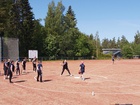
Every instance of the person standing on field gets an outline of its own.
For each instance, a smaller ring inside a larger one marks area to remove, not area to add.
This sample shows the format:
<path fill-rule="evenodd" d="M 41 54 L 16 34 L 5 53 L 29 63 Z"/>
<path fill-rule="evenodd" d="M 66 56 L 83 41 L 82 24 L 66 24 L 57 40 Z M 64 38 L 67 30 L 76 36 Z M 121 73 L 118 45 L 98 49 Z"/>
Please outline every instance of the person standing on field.
<path fill-rule="evenodd" d="M 12 83 L 14 83 L 10 80 L 12 80 L 13 72 L 15 70 L 14 61 L 11 61 L 10 68 L 8 71 L 9 75 L 9 82 Z"/>
<path fill-rule="evenodd" d="M 114 65 L 115 58 L 114 60 L 114 55 L 112 55 L 112 61 Z"/>
<path fill-rule="evenodd" d="M 36 58 L 37 57 L 33 58 L 32 62 L 33 66 L 33 71 L 37 72 L 36 71 Z"/>
<path fill-rule="evenodd" d="M 37 70 L 37 81 L 43 82 L 42 81 L 42 72 L 43 68 L 42 63 L 41 61 L 38 61 Z M 40 77 L 40 81 L 39 79 Z"/>
<path fill-rule="evenodd" d="M 25 73 L 26 71 L 26 59 L 23 59 L 22 64 L 22 68 Z"/>
<path fill-rule="evenodd" d="M 79 77 L 83 80 L 85 80 L 84 76 L 83 75 L 85 72 L 85 66 L 83 61 L 82 61 L 79 68 L 79 73 L 81 76 Z"/>
<path fill-rule="evenodd" d="M 7 59 L 4 59 L 3 65 L 4 75 L 4 79 L 7 79 L 7 74 L 8 70 L 7 65 Z"/>
<path fill-rule="evenodd" d="M 62 76 L 65 69 L 68 71 L 70 77 L 71 76 L 72 76 L 68 67 L 68 64 L 66 60 L 64 60 L 62 66 L 63 66 L 61 74 Z"/>
<path fill-rule="evenodd" d="M 20 65 L 19 67 L 20 64 L 18 58 L 15 63 L 16 65 L 16 75 L 20 75 Z"/>
<path fill-rule="evenodd" d="M 9 78 L 9 71 L 11 63 L 11 60 L 9 58 L 8 60 L 5 64 L 6 70 L 6 77 L 7 75 L 6 79 Z"/>

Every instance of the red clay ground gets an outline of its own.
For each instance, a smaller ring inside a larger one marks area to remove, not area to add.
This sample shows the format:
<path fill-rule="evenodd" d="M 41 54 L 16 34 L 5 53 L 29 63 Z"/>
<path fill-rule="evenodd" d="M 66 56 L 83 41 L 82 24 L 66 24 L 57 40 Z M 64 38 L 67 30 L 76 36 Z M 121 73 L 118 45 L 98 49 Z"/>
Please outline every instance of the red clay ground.
<path fill-rule="evenodd" d="M 0 75 L 0 105 L 36 105 L 108 105 L 123 104 L 127 104 L 140 105 L 140 60 L 116 60 L 114 65 L 111 60 L 85 60 L 86 70 L 85 76 L 86 80 L 85 81 L 79 80 L 81 79 L 73 78 L 78 76 L 78 73 L 79 65 L 81 62 L 80 60 L 74 61 L 69 61 L 68 59 L 69 68 L 71 72 L 74 76 L 70 77 L 67 72 L 66 70 L 62 76 L 60 76 L 62 66 L 59 64 L 63 61 L 49 61 L 43 62 L 43 80 L 45 80 L 41 83 L 34 80 L 34 76 L 36 76 L 36 73 L 32 71 L 32 66 L 31 62 L 27 62 L 27 74 L 25 74 L 18 76 L 14 75 L 13 82 L 15 83 L 10 84 L 8 80 L 4 80 L 2 75 L 1 77 Z M 0 67 L 0 69 L 3 74 L 3 65 L 1 62 Z M 94 96 L 93 97 L 92 92 L 94 92 Z"/>

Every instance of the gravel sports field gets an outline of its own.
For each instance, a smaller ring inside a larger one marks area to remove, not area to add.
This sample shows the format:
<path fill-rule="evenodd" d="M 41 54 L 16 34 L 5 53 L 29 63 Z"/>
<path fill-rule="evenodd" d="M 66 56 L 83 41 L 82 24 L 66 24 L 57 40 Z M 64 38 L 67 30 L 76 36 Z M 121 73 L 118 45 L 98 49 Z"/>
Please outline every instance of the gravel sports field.
<path fill-rule="evenodd" d="M 12 78 L 13 83 L 9 83 L 9 81 L 3 79 L 3 63 L 0 64 L 0 69 L 1 73 L 0 78 L 0 105 L 140 105 L 140 59 L 134 59 L 132 60 L 115 60 L 114 65 L 111 60 L 84 60 L 85 65 L 86 67 L 86 71 L 84 75 L 85 81 L 81 80 L 78 73 L 79 67 L 81 60 L 67 60 L 70 70 L 73 76 L 69 76 L 66 70 L 62 76 L 60 76 L 62 69 L 61 65 L 62 61 L 48 61 L 42 62 L 43 66 L 43 81 L 42 83 L 35 81 L 34 77 L 38 74 L 32 70 L 32 63 L 27 61 L 27 68 L 26 73 L 22 74 L 23 75 L 16 76 L 14 72 L 13 76 L 13 80 Z"/>

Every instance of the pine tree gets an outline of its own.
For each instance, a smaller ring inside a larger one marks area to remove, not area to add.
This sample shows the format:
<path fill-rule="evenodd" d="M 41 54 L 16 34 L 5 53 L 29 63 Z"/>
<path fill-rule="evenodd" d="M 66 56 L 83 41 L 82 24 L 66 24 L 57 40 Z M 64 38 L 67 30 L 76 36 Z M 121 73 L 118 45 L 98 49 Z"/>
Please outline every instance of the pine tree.
<path fill-rule="evenodd" d="M 0 0 L 0 32 L 3 33 L 6 31 L 7 21 L 8 17 L 9 19 L 9 14 L 8 14 L 10 9 L 10 5 L 11 7 L 12 1 L 10 0 Z"/>
<path fill-rule="evenodd" d="M 71 28 L 76 28 L 77 21 L 75 17 L 74 11 L 73 11 L 71 6 L 70 5 L 66 14 L 65 19 L 66 25 L 68 29 Z"/>
<path fill-rule="evenodd" d="M 45 28 L 46 30 L 48 35 L 54 35 L 55 34 L 54 30 L 55 22 L 54 15 L 55 17 L 55 7 L 56 9 L 55 4 L 53 0 L 48 6 L 48 10 L 47 15 L 45 19 Z"/>
<path fill-rule="evenodd" d="M 104 38 L 102 42 L 102 48 L 109 48 L 110 47 L 109 44 L 109 40 L 106 38 Z"/>
<path fill-rule="evenodd" d="M 44 28 L 45 27 L 41 25 L 40 20 L 39 18 L 38 20 L 34 20 L 34 22 L 35 28 L 33 29 L 35 29 L 33 34 L 32 39 L 34 41 L 30 41 L 32 42 L 31 45 L 32 45 L 34 50 L 38 50 L 39 51 L 38 55 L 39 53 L 39 56 L 46 54 L 44 51 L 44 40 L 46 37 L 46 33 Z"/>
<path fill-rule="evenodd" d="M 33 14 L 31 10 L 33 9 L 31 8 L 29 3 L 28 0 L 22 0 L 22 13 L 21 11 L 22 15 L 21 17 L 22 25 L 22 38 L 23 44 L 22 45 L 24 46 L 25 50 L 23 51 L 23 55 L 26 56 L 27 56 L 28 52 L 28 50 L 32 49 L 33 48 L 31 44 L 32 40 L 33 42 L 32 38 L 34 30 L 34 19 Z M 24 55 L 25 54 L 27 55 Z"/>
<path fill-rule="evenodd" d="M 48 12 L 45 20 L 45 29 L 47 32 L 47 37 L 45 41 L 46 45 L 45 47 L 47 52 L 48 52 L 48 55 L 52 57 L 53 55 L 53 58 L 57 56 L 59 56 L 60 50 L 61 36 L 62 36 L 64 32 L 62 31 L 64 31 L 63 24 L 64 18 L 63 20 L 64 16 L 63 13 L 65 9 L 65 8 L 62 3 L 63 2 L 58 2 L 57 6 L 56 7 L 54 1 L 53 1 L 49 4 L 48 8 Z"/>
<path fill-rule="evenodd" d="M 15 1 L 12 6 L 10 13 L 10 17 L 8 21 L 9 23 L 9 30 L 7 36 L 10 37 L 14 37 L 19 38 L 19 46 L 20 56 L 27 56 L 28 52 L 31 48 L 33 48 L 31 44 L 33 34 L 34 30 L 34 19 L 33 14 L 31 10 L 33 9 L 31 8 L 29 3 L 28 0 L 15 0 Z"/>
<path fill-rule="evenodd" d="M 61 52 L 65 53 L 64 54 L 64 56 L 75 56 L 77 49 L 76 47 L 75 49 L 76 41 L 77 40 L 80 33 L 79 32 L 78 28 L 76 27 L 77 21 L 75 17 L 74 11 L 73 11 L 71 6 L 69 6 L 66 14 L 64 20 L 64 34 L 63 34 L 61 46 L 62 46 L 61 48 Z M 66 46 L 63 46 L 64 45 Z"/>
<path fill-rule="evenodd" d="M 100 52 L 100 46 L 101 48 L 100 43 L 99 32 L 97 31 L 95 35 L 96 41 L 96 56 L 98 59 Z"/>
<path fill-rule="evenodd" d="M 134 37 L 134 43 L 136 44 L 140 44 L 140 32 L 138 30 Z"/>
<path fill-rule="evenodd" d="M 15 38 L 19 38 L 20 40 L 20 36 L 22 31 L 21 32 L 22 26 L 20 23 L 20 14 L 19 16 L 20 12 L 19 5 L 18 3 L 13 3 L 11 6 L 11 8 L 9 12 L 9 16 L 10 14 L 7 24 L 7 30 L 8 28 L 6 36 L 9 37 Z"/>

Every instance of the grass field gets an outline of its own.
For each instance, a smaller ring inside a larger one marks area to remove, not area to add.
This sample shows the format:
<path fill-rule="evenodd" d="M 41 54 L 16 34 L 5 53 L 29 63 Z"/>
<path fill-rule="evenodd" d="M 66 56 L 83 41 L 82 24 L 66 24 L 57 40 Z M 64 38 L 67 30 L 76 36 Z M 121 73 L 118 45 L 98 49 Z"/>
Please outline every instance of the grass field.
<path fill-rule="evenodd" d="M 32 68 L 32 64 L 31 62 L 27 62 L 27 73 L 19 76 L 14 75 L 12 80 L 13 82 L 11 85 L 8 80 L 4 80 L 3 77 L 3 65 L 1 62 L 0 67 L 1 74 L 0 79 L 0 105 L 116 105 L 114 104 L 119 105 L 140 105 L 140 60 L 136 59 L 137 60 L 116 60 L 114 64 L 113 65 L 111 60 L 84 60 L 86 67 L 86 71 L 84 75 L 86 79 L 85 81 L 74 77 L 78 77 L 79 75 L 78 76 L 79 65 L 81 62 L 80 60 L 70 61 L 68 59 L 69 68 L 71 72 L 73 75 L 72 77 L 68 76 L 68 72 L 66 70 L 62 76 L 60 76 L 60 74 L 62 69 L 61 65 L 62 61 L 49 61 L 43 62 L 43 81 L 42 83 L 38 82 L 35 81 L 34 77 L 36 76 L 36 72 L 33 72 Z"/>

